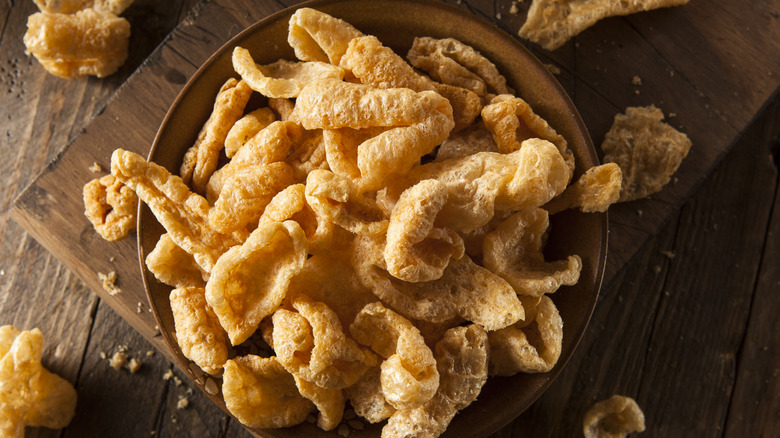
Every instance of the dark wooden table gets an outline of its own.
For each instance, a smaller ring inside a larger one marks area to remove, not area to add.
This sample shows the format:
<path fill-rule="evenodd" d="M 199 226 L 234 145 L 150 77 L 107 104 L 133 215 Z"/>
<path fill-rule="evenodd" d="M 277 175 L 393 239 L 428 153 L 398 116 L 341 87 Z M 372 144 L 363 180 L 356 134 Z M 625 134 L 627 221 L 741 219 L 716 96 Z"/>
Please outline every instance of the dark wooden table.
<path fill-rule="evenodd" d="M 634 397 L 645 412 L 648 432 L 641 436 L 780 437 L 780 209 L 778 185 L 780 114 L 780 1 L 694 0 L 684 7 L 604 20 L 552 54 L 524 42 L 542 61 L 560 68 L 558 78 L 581 112 L 595 143 L 599 145 L 614 115 L 628 106 L 654 104 L 677 116 L 669 121 L 692 137 L 693 149 L 681 168 L 676 183 L 650 199 L 618 206 L 611 211 L 609 263 L 602 292 L 590 325 L 574 355 L 552 386 L 531 408 L 494 436 L 499 437 L 580 436 L 582 414 L 593 402 L 618 393 Z M 92 264 L 73 258 L 74 248 L 67 248 L 68 222 L 83 231 L 85 219 L 78 214 L 49 215 L 66 208 L 68 200 L 51 189 L 67 163 L 85 159 L 79 147 L 100 140 L 107 152 L 117 147 L 148 148 L 148 143 L 125 145 L 130 133 L 105 128 L 134 122 L 125 114 L 136 105 L 132 98 L 152 85 L 161 97 L 148 116 L 158 123 L 171 99 L 206 56 L 252 21 L 297 2 L 234 0 L 138 0 L 125 14 L 133 26 L 130 60 L 117 74 L 104 79 L 63 80 L 48 75 L 25 51 L 21 40 L 27 17 L 37 10 L 32 1 L 10 0 L 0 4 L 0 131 L 2 142 L 0 216 L 0 323 L 27 329 L 40 327 L 46 337 L 43 364 L 75 384 L 80 398 L 74 420 L 65 430 L 27 429 L 27 436 L 45 437 L 152 436 L 235 437 L 250 435 L 213 405 L 170 362 L 149 322 L 148 305 L 129 271 L 123 278 L 123 299 L 111 299 L 100 288 Z M 513 35 L 522 23 L 529 1 L 517 3 L 518 12 L 511 12 L 512 1 L 447 1 L 492 22 Z M 106 357 L 121 349 L 144 363 L 137 373 L 110 368 Z M 134 254 L 110 262 L 138 274 Z M 154 122 L 138 135 L 145 139 L 157 129 Z M 81 247 L 91 249 L 95 239 L 81 237 Z M 639 87 L 630 82 L 635 74 L 643 79 Z M 165 378 L 170 369 L 178 377 Z"/>

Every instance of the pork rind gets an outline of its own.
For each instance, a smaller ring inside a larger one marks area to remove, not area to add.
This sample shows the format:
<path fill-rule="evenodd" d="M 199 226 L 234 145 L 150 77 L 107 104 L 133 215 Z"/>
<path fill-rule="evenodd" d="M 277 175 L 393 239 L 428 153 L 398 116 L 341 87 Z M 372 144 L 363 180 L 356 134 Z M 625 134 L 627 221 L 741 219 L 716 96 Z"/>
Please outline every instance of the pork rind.
<path fill-rule="evenodd" d="M 281 59 L 271 64 L 262 66 L 255 64 L 254 60 L 248 50 L 240 47 L 235 47 L 232 54 L 232 61 L 234 69 L 253 90 L 265 96 L 275 98 L 296 98 L 306 84 L 315 80 L 329 78 L 340 80 L 344 78 L 344 71 L 338 66 L 322 62 L 294 62 Z"/>
<path fill-rule="evenodd" d="M 436 152 L 435 162 L 439 162 L 451 159 L 463 158 L 481 152 L 498 152 L 498 147 L 493 137 L 491 132 L 487 129 L 482 121 L 478 121 L 469 127 L 451 135 L 440 145 Z"/>
<path fill-rule="evenodd" d="M 109 12 L 101 12 L 88 8 L 71 14 L 53 13 L 35 13 L 28 17 L 27 30 L 23 39 L 25 46 L 49 73 L 65 78 L 72 78 L 91 75 L 101 78 L 113 73 L 127 60 L 130 31 L 130 25 L 128 21 Z"/>
<path fill-rule="evenodd" d="M 225 364 L 223 377 L 222 392 L 227 409 L 244 425 L 263 429 L 287 427 L 301 423 L 314 408 L 313 404 L 299 393 L 294 379 L 274 357 L 264 358 L 252 355 L 230 359 Z"/>
<path fill-rule="evenodd" d="M 541 208 L 520 211 L 514 214 L 497 226 L 495 230 L 486 235 L 483 242 L 483 265 L 509 282 L 518 294 L 536 296 L 555 292 L 561 285 L 574 285 L 578 281 L 582 265 L 581 257 L 574 255 L 570 256 L 565 260 L 550 262 L 545 261 L 543 251 L 547 231 L 549 227 L 549 220 L 547 211 Z"/>
<path fill-rule="evenodd" d="M 479 325 L 474 324 L 467 326 L 456 327 L 447 331 L 435 347 L 435 357 L 440 378 L 439 388 L 433 398 L 418 408 L 396 411 L 389 419 L 382 431 L 382 438 L 399 437 L 437 437 L 443 433 L 456 413 L 475 401 L 487 379 L 488 371 L 488 335 Z"/>
<path fill-rule="evenodd" d="M 174 322 L 176 338 L 184 356 L 191 360 L 204 371 L 211 374 L 219 374 L 228 358 L 227 337 L 217 317 L 206 301 L 204 287 L 186 287 L 174 289 L 171 293 L 169 299 Z"/>
<path fill-rule="evenodd" d="M 388 225 L 388 221 L 381 210 L 373 200 L 360 194 L 358 187 L 350 180 L 326 170 L 314 170 L 307 176 L 305 194 L 307 203 L 315 211 L 319 221 L 331 222 L 355 234 L 368 235 L 376 235 L 386 232 Z"/>
<path fill-rule="evenodd" d="M 335 389 L 345 388 L 353 384 L 371 367 L 377 365 L 377 358 L 372 352 L 358 344 L 345 334 L 337 314 L 323 303 L 313 301 L 304 296 L 300 296 L 292 302 L 291 307 L 295 310 L 279 309 L 273 315 L 273 347 L 281 364 L 291 373 L 322 388 Z"/>
<path fill-rule="evenodd" d="M 595 403 L 586 413 L 583 419 L 583 433 L 586 438 L 624 438 L 629 434 L 635 432 L 643 432 L 645 428 L 645 420 L 644 413 L 633 398 L 615 394 L 608 399 Z"/>
<path fill-rule="evenodd" d="M 395 408 L 387 402 L 382 390 L 381 375 L 381 368 L 377 366 L 370 369 L 356 382 L 351 386 L 344 390 L 347 397 L 356 414 L 365 419 L 371 423 L 377 423 L 388 418 L 395 412 Z"/>
<path fill-rule="evenodd" d="M 662 121 L 664 117 L 663 112 L 651 104 L 646 107 L 629 107 L 624 114 L 616 114 L 611 128 L 607 133 L 601 147 L 605 154 L 604 161 L 617 163 L 622 171 L 623 180 L 619 203 L 639 199 L 660 191 L 668 182 L 690 150 L 691 142 L 687 136 Z"/>
<path fill-rule="evenodd" d="M 347 22 L 311 8 L 299 8 L 291 17 L 289 21 L 288 42 L 293 49 L 297 58 L 306 61 L 313 61 L 328 62 L 338 66 L 341 58 L 347 50 L 347 46 L 352 39 L 362 36 L 363 34 Z"/>
<path fill-rule="evenodd" d="M 136 228 L 136 215 L 138 207 L 138 198 L 134 191 L 112 175 L 107 175 L 88 182 L 83 188 L 83 199 L 85 207 L 85 216 L 89 219 L 97 233 L 104 239 L 110 241 L 116 241 L 125 238 Z"/>
<path fill-rule="evenodd" d="M 145 260 L 145 265 L 154 276 L 159 281 L 175 288 L 186 287 L 204 287 L 208 276 L 196 262 L 193 256 L 182 249 L 176 244 L 168 233 L 161 235 L 153 250 L 147 256 Z"/>
<path fill-rule="evenodd" d="M 298 97 L 291 119 L 299 123 L 306 129 L 328 129 L 349 128 L 360 129 L 376 126 L 393 127 L 388 130 L 361 143 L 357 148 L 357 166 L 360 171 L 359 185 L 362 191 L 376 190 L 382 187 L 387 179 L 407 172 L 424 155 L 430 152 L 448 136 L 453 126 L 452 109 L 448 101 L 435 92 L 427 91 L 418 93 L 406 88 L 380 89 L 365 85 L 331 80 L 320 80 L 307 85 Z"/>
<path fill-rule="evenodd" d="M 294 376 L 296 385 L 301 395 L 307 399 L 313 402 L 319 413 L 317 424 L 321 429 L 328 431 L 337 427 L 342 421 L 346 400 L 343 389 L 327 388 L 322 388 L 295 375 Z"/>
<path fill-rule="evenodd" d="M 303 266 L 307 253 L 307 241 L 304 233 L 298 224 L 292 221 L 286 221 L 282 223 L 271 222 L 255 229 L 244 243 L 229 250 L 218 260 L 206 285 L 206 298 L 208 303 L 214 310 L 222 326 L 226 331 L 232 344 L 237 346 L 254 333 L 262 319 L 270 315 L 278 308 L 285 296 L 290 280 Z"/>
<path fill-rule="evenodd" d="M 528 309 L 525 320 L 521 321 L 514 325 L 488 333 L 490 349 L 489 375 L 510 376 L 520 372 L 529 373 L 542 373 L 550 371 L 556 364 L 561 354 L 563 331 L 563 323 L 557 308 L 549 297 L 543 295 L 534 309 Z"/>
<path fill-rule="evenodd" d="M 479 96 L 485 105 L 496 95 L 501 94 L 511 94 L 515 91 L 507 86 L 506 78 L 500 74 L 495 65 L 473 48 L 453 38 L 436 39 L 429 37 L 415 37 L 413 44 L 406 56 L 411 65 L 427 72 L 434 79 L 442 83 L 470 90 Z"/>
<path fill-rule="evenodd" d="M 225 153 L 228 158 L 232 158 L 236 153 L 249 139 L 253 137 L 260 131 L 276 120 L 276 116 L 271 109 L 267 107 L 263 107 L 255 110 L 243 116 L 233 124 L 226 136 L 224 143 L 224 147 Z"/>
<path fill-rule="evenodd" d="M 688 0 L 627 0 L 618 2 L 601 0 L 533 0 L 526 21 L 517 34 L 521 37 L 533 41 L 548 50 L 554 50 L 565 44 L 568 40 L 605 17 L 624 15 L 665 7 L 679 6 L 688 3 Z"/>
<path fill-rule="evenodd" d="M 607 163 L 588 169 L 578 180 L 569 186 L 561 195 L 554 199 L 544 207 L 551 215 L 566 209 L 576 208 L 583 212 L 606 212 L 609 206 L 617 202 L 620 195 L 622 183 L 622 171 L 616 163 Z"/>
<path fill-rule="evenodd" d="M 402 316 L 385 307 L 378 301 L 364 307 L 349 328 L 351 335 L 360 343 L 368 346 L 381 357 L 385 359 L 382 363 L 380 379 L 383 393 L 388 403 L 397 409 L 411 409 L 420 406 L 432 398 L 439 386 L 439 377 L 432 351 L 426 344 L 418 329 Z"/>
<path fill-rule="evenodd" d="M 101 12 L 109 12 L 116 15 L 119 15 L 132 4 L 134 0 L 33 0 L 42 12 L 49 13 L 55 13 L 70 14 L 84 9 L 91 8 Z"/>
<path fill-rule="evenodd" d="M 41 364 L 43 336 L 40 330 L 21 331 L 10 325 L 0 327 L 0 434 L 4 437 L 24 437 L 25 426 L 61 429 L 69 424 L 75 413 L 77 394 L 72 384 L 61 377 L 45 369 Z"/>

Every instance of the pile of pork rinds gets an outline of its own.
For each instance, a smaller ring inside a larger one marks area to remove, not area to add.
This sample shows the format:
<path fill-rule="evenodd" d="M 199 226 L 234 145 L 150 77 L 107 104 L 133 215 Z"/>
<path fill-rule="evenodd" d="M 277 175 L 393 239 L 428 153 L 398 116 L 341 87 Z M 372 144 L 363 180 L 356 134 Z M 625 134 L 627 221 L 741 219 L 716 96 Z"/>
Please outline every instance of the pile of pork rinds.
<path fill-rule="evenodd" d="M 316 409 L 320 428 L 330 431 L 340 425 L 347 402 L 368 423 L 386 421 L 381 436 L 435 437 L 443 433 L 453 416 L 476 399 L 488 375 L 549 372 L 556 363 L 562 347 L 563 322 L 549 294 L 578 281 L 583 262 L 576 253 L 562 260 L 547 261 L 543 254 L 550 214 L 573 207 L 586 212 L 604 211 L 619 198 L 622 172 L 614 162 L 589 169 L 573 183 L 574 157 L 565 139 L 513 92 L 494 65 L 474 49 L 454 39 L 417 38 L 405 60 L 372 36 L 363 34 L 347 22 L 306 7 L 291 15 L 288 39 L 298 59 L 257 65 L 248 49 L 236 46 L 231 57 L 236 74 L 217 93 L 213 111 L 184 159 L 178 176 L 132 152 L 119 149 L 112 155 L 111 174 L 85 186 L 87 213 L 98 231 L 114 241 L 131 231 L 134 196 L 146 203 L 166 230 L 145 263 L 158 280 L 171 286 L 170 302 L 180 351 L 205 372 L 222 379 L 221 392 L 229 412 L 250 428 L 279 428 L 301 423 Z M 237 354 L 236 346 L 262 339 L 273 349 L 270 357 Z M 250 97 L 263 95 L 261 108 L 249 108 Z"/>

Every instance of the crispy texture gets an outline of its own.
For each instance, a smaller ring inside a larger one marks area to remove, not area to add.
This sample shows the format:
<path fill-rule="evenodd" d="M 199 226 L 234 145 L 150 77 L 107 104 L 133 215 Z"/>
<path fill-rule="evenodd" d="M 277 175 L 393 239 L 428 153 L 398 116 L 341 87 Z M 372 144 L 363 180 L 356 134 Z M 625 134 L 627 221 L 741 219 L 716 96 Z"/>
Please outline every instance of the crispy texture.
<path fill-rule="evenodd" d="M 101 12 L 109 12 L 116 15 L 119 15 L 132 4 L 134 0 L 33 0 L 42 12 L 49 13 L 55 13 L 70 14 L 84 9 L 91 8 Z"/>
<path fill-rule="evenodd" d="M 623 179 L 619 202 L 626 202 L 642 198 L 659 191 L 670 181 L 672 176 L 690 150 L 691 142 L 687 136 L 662 121 L 664 117 L 663 112 L 651 104 L 646 107 L 629 107 L 624 114 L 616 114 L 611 128 L 607 133 L 600 149 L 605 153 L 604 161 L 617 163 L 620 167 Z"/>
<path fill-rule="evenodd" d="M 622 171 L 616 163 L 608 163 L 601 165 L 595 166 L 587 170 L 576 182 L 572 184 L 560 195 L 544 206 L 551 215 L 566 209 L 576 208 L 583 212 L 605 212 L 610 206 L 618 201 L 622 185 Z"/>
<path fill-rule="evenodd" d="M 586 438 L 624 438 L 629 434 L 635 432 L 643 432 L 645 428 L 645 422 L 644 413 L 633 398 L 615 394 L 608 399 L 595 403 L 586 413 L 583 419 L 583 433 Z"/>
<path fill-rule="evenodd" d="M 120 240 L 128 236 L 136 228 L 136 215 L 138 208 L 138 198 L 134 191 L 112 175 L 107 175 L 88 182 L 83 188 L 83 199 L 85 207 L 85 216 L 89 219 L 97 233 L 104 239 L 110 241 Z"/>
<path fill-rule="evenodd" d="M 176 244 L 168 233 L 161 235 L 153 250 L 147 256 L 145 260 L 145 264 L 147 268 L 159 281 L 175 288 L 186 287 L 203 287 L 208 276 L 196 262 L 193 256 L 182 249 Z"/>
<path fill-rule="evenodd" d="M 624 15 L 665 7 L 679 6 L 688 3 L 688 0 L 627 0 L 618 2 L 602 0 L 533 0 L 526 21 L 517 34 L 521 37 L 533 41 L 548 50 L 554 50 L 565 44 L 568 40 L 605 17 Z"/>
<path fill-rule="evenodd" d="M 395 412 L 395 408 L 387 402 L 382 391 L 381 374 L 381 368 L 377 366 L 370 369 L 353 385 L 345 389 L 346 395 L 356 414 L 365 419 L 371 423 L 377 423 L 388 418 Z"/>
<path fill-rule="evenodd" d="M 498 147 L 490 131 L 485 127 L 484 123 L 480 120 L 464 130 L 454 133 L 447 138 L 439 147 L 436 152 L 436 156 L 433 162 L 439 162 L 451 159 L 463 158 L 481 152 L 498 152 Z"/>
<path fill-rule="evenodd" d="M 211 374 L 219 374 L 228 358 L 227 339 L 225 332 L 221 326 L 217 317 L 206 301 L 204 287 L 185 287 L 174 289 L 170 295 L 170 304 L 173 317 L 177 342 L 185 356 L 196 364 L 204 371 Z"/>
<path fill-rule="evenodd" d="M 4 437 L 23 437 L 25 426 L 59 429 L 68 425 L 73 417 L 75 412 L 77 397 L 76 391 L 70 382 L 44 368 L 41 363 L 43 340 L 43 336 L 40 330 L 21 331 L 10 325 L 0 326 L 0 434 Z"/>
<path fill-rule="evenodd" d="M 346 51 L 348 43 L 354 38 L 364 35 L 347 22 L 311 8 L 300 8 L 289 19 L 288 42 L 293 49 L 297 58 L 306 61 L 314 61 L 329 62 L 335 65 L 339 65 L 340 60 Z"/>
<path fill-rule="evenodd" d="M 276 116 L 269 107 L 264 107 L 255 110 L 243 116 L 229 129 L 224 142 L 224 147 L 225 153 L 228 158 L 232 158 L 236 153 L 249 139 L 253 137 L 260 131 L 276 120 Z"/>
<path fill-rule="evenodd" d="M 36 13 L 28 16 L 27 29 L 23 39 L 25 46 L 49 73 L 65 78 L 73 78 L 91 75 L 101 78 L 116 72 L 127 58 L 130 33 L 130 25 L 128 21 L 109 12 L 101 12 L 87 8 L 71 14 L 51 13 Z"/>
<path fill-rule="evenodd" d="M 374 200 L 361 194 L 357 186 L 350 180 L 326 170 L 313 170 L 307 177 L 305 194 L 307 203 L 313 209 L 319 220 L 333 223 L 353 233 L 363 235 L 376 235 L 386 232 L 388 225 L 388 221 L 379 207 L 375 204 Z"/>
<path fill-rule="evenodd" d="M 319 411 L 319 415 L 317 421 L 317 425 L 322 429 L 327 431 L 335 429 L 341 422 L 343 415 L 346 398 L 342 389 L 328 388 L 322 388 L 295 375 L 294 376 L 296 385 L 301 395 L 312 402 Z"/>

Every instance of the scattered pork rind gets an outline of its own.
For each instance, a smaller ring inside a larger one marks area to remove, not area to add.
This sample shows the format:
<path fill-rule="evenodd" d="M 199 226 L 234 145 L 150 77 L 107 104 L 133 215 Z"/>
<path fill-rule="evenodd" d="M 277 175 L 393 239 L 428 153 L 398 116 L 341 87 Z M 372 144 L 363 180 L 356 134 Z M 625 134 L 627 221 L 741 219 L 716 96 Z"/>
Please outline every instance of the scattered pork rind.
<path fill-rule="evenodd" d="M 559 359 L 562 347 L 563 322 L 556 307 L 550 298 L 543 295 L 537 306 L 527 312 L 525 320 L 511 326 L 498 330 L 489 332 L 490 357 L 489 370 L 490 375 L 509 376 L 522 372 L 529 373 L 541 373 L 549 371 L 553 368 Z"/>
<path fill-rule="evenodd" d="M 624 15 L 665 7 L 676 6 L 686 4 L 689 0 L 625 0 L 617 2 L 605 0 L 533 0 L 525 23 L 518 32 L 518 36 L 532 41 L 551 51 L 557 49 L 573 37 L 605 17 Z"/>
<path fill-rule="evenodd" d="M 264 358 L 252 355 L 248 355 L 228 360 L 225 365 L 223 377 L 222 392 L 227 409 L 245 425 L 262 429 L 287 427 L 302 423 L 314 408 L 313 404 L 299 393 L 294 379 L 274 357 Z"/>
<path fill-rule="evenodd" d="M 380 377 L 383 392 L 388 403 L 397 409 L 411 409 L 420 406 L 432 398 L 439 386 L 439 377 L 432 351 L 426 344 L 418 329 L 407 319 L 385 307 L 378 301 L 364 307 L 349 328 L 351 335 L 360 343 L 368 346 L 383 358 Z"/>
<path fill-rule="evenodd" d="M 577 208 L 583 212 L 606 212 L 609 206 L 617 202 L 620 195 L 622 183 L 622 171 L 616 163 L 606 163 L 589 169 L 560 195 L 544 206 L 551 215 L 566 209 Z"/>
<path fill-rule="evenodd" d="M 49 13 L 55 13 L 70 14 L 84 9 L 91 8 L 101 12 L 109 12 L 116 15 L 119 15 L 132 4 L 134 0 L 33 0 L 42 12 Z"/>
<path fill-rule="evenodd" d="M 644 413 L 633 398 L 615 394 L 608 399 L 595 403 L 586 413 L 583 419 L 583 433 L 586 438 L 624 438 L 629 434 L 635 432 L 643 432 L 645 428 L 645 420 Z"/>
<path fill-rule="evenodd" d="M 175 288 L 184 287 L 203 287 L 208 276 L 195 261 L 194 257 L 179 247 L 167 233 L 161 235 L 153 250 L 147 254 L 145 261 L 146 268 L 161 282 Z"/>
<path fill-rule="evenodd" d="M 617 163 L 620 167 L 623 179 L 619 202 L 624 202 L 639 199 L 660 191 L 670 180 L 672 176 L 690 150 L 691 142 L 687 136 L 662 121 L 664 117 L 663 112 L 651 104 L 646 107 L 627 107 L 625 114 L 616 114 L 612 127 L 607 133 L 601 147 L 605 154 L 604 161 Z"/>
<path fill-rule="evenodd" d="M 553 293 L 562 285 L 574 285 L 578 281 L 582 265 L 581 257 L 572 254 L 565 260 L 550 262 L 545 261 L 543 251 L 547 231 L 549 227 L 549 219 L 547 211 L 541 208 L 518 211 L 498 225 L 496 229 L 486 235 L 483 242 L 483 265 L 509 282 L 518 294 L 534 296 Z"/>
<path fill-rule="evenodd" d="M 40 330 L 21 331 L 10 325 L 0 326 L 0 434 L 4 437 L 23 437 L 25 426 L 61 429 L 69 424 L 75 413 L 77 394 L 72 384 L 61 377 L 45 369 L 41 364 L 43 336 Z"/>
<path fill-rule="evenodd" d="M 341 58 L 346 51 L 349 43 L 352 39 L 364 35 L 347 22 L 311 8 L 299 8 L 291 17 L 289 21 L 288 42 L 293 49 L 297 58 L 306 61 L 314 61 L 329 62 L 338 66 Z"/>
<path fill-rule="evenodd" d="M 204 371 L 211 374 L 219 374 L 228 358 L 227 337 L 217 317 L 206 301 L 204 287 L 186 287 L 174 289 L 171 293 L 169 299 L 175 327 L 176 338 L 184 356 L 191 360 Z"/>
<path fill-rule="evenodd" d="M 218 317 L 221 325 L 226 331 L 233 345 L 238 345 L 254 333 L 262 319 L 270 315 L 278 308 L 285 296 L 290 280 L 303 266 L 307 253 L 307 243 L 305 235 L 299 225 L 291 220 L 282 223 L 270 222 L 255 229 L 244 243 L 227 251 L 217 262 L 206 285 L 206 299 Z"/>
<path fill-rule="evenodd" d="M 114 241 L 126 238 L 136 227 L 136 215 L 138 208 L 138 198 L 134 191 L 112 175 L 107 175 L 88 182 L 83 188 L 83 199 L 85 207 L 85 216 L 89 219 L 97 233 L 105 240 Z"/>
<path fill-rule="evenodd" d="M 51 13 L 36 13 L 28 17 L 27 30 L 23 39 L 25 46 L 49 73 L 65 78 L 72 78 L 91 75 L 101 78 L 114 73 L 127 59 L 130 33 L 130 25 L 128 21 L 109 12 L 101 12 L 88 8 L 71 14 Z"/>

